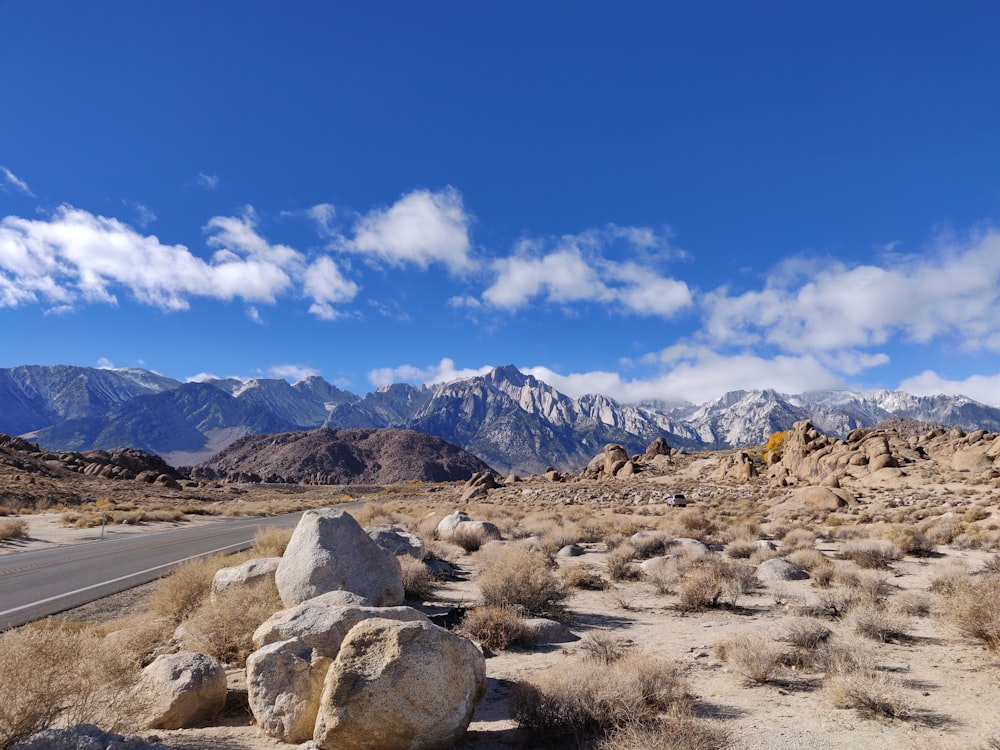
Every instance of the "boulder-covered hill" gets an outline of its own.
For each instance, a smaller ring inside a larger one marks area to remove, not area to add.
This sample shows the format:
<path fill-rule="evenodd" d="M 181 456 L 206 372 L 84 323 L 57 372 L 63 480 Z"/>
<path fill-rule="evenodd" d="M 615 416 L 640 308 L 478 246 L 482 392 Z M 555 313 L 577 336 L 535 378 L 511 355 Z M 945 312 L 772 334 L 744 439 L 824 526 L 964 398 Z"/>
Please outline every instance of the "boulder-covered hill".
<path fill-rule="evenodd" d="M 489 466 L 472 454 L 440 438 L 409 430 L 377 428 L 324 429 L 248 436 L 236 441 L 211 459 L 190 469 L 192 478 L 214 478 L 277 483 L 338 484 L 390 484 L 411 481 L 443 482 L 469 479 L 475 472 L 491 470 Z"/>

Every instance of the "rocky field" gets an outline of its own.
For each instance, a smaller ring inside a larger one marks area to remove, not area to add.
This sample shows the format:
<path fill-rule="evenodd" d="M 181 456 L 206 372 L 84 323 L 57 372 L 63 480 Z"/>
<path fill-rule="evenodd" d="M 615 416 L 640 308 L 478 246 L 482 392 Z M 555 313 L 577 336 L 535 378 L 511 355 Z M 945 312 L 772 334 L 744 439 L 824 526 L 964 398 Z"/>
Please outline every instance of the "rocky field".
<path fill-rule="evenodd" d="M 995 748 L 1000 746 L 1000 522 L 996 434 L 899 424 L 893 429 L 860 430 L 836 441 L 801 423 L 756 450 L 686 454 L 659 443 L 636 457 L 610 446 L 579 476 L 496 477 L 482 472 L 466 483 L 414 483 L 364 488 L 116 481 L 99 475 L 1 471 L 9 522 L 24 522 L 27 531 L 2 543 L 3 551 L 70 542 L 98 503 L 143 512 L 262 513 L 292 507 L 327 507 L 348 499 L 368 502 L 350 513 L 382 551 L 332 584 L 301 576 L 292 561 L 305 541 L 275 534 L 260 538 L 254 553 L 189 565 L 157 584 L 67 613 L 56 622 L 3 636 L 0 654 L 5 676 L 40 672 L 23 655 L 42 654 L 66 675 L 89 675 L 88 691 L 53 680 L 40 686 L 28 679 L 5 679 L 0 687 L 0 732 L 8 732 L 44 694 L 69 709 L 46 717 L 53 726 L 87 714 L 108 730 L 137 733 L 133 747 L 210 748 L 357 747 L 336 711 L 375 722 L 362 733 L 392 725 L 379 747 L 399 747 L 390 736 L 456 748 L 583 747 L 623 750 L 643 748 Z M 216 674 L 214 689 L 164 720 L 166 688 L 153 667 L 194 652 L 205 656 L 200 672 Z M 12 498 L 29 496 L 33 487 L 47 492 L 46 515 L 20 514 Z M 146 701 L 94 701 L 125 689 L 140 666 Z M 391 667 L 370 657 L 395 650 L 414 655 Z M 451 631 L 429 640 L 424 615 Z M 364 596 L 361 602 L 321 592 L 342 587 Z M 686 495 L 687 507 L 666 504 L 678 492 Z M 306 613 L 330 625 L 303 627 Z M 406 693 L 416 665 L 419 691 Z M 390 689 L 370 675 L 391 674 Z M 419 728 L 422 714 L 438 729 Z M 380 715 L 372 706 L 396 706 Z"/>

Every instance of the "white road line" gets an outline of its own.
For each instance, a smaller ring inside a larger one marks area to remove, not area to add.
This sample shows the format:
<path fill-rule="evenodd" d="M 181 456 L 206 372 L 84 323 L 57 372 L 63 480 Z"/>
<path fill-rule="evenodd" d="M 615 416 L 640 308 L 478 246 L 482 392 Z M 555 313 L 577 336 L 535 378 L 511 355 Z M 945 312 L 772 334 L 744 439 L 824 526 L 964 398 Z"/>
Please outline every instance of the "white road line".
<path fill-rule="evenodd" d="M 73 595 L 122 581 L 183 563 L 190 560 L 218 553 L 249 544 L 249 542 L 242 542 L 229 545 L 185 558 L 181 560 L 160 565 L 113 579 L 54 596 L 0 612 L 0 618 L 17 612 L 50 602 L 69 597 Z"/>

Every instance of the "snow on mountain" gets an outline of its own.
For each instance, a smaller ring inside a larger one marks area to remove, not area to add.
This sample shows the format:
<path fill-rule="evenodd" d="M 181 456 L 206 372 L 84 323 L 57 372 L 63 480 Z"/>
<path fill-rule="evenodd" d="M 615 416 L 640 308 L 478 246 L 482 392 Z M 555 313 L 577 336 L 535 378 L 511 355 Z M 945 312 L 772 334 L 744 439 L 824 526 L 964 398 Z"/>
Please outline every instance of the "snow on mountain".
<path fill-rule="evenodd" d="M 361 398 L 314 376 L 293 384 L 280 379 L 208 380 L 198 388 L 139 369 L 111 370 L 58 366 L 0 369 L 0 432 L 37 435 L 77 449 L 121 447 L 115 440 L 141 441 L 144 449 L 156 452 L 203 451 L 218 449 L 220 431 L 235 436 L 249 431 L 325 427 L 394 427 L 428 432 L 473 452 L 498 470 L 532 474 L 546 468 L 579 469 L 607 443 L 621 443 L 629 453 L 641 452 L 655 437 L 665 437 L 672 446 L 690 449 L 760 445 L 772 432 L 790 428 L 794 422 L 809 418 L 824 433 L 841 436 L 858 427 L 869 427 L 895 416 L 958 427 L 1000 431 L 1000 410 L 961 396 L 920 397 L 897 391 L 819 391 L 790 395 L 771 390 L 735 391 L 700 405 L 665 399 L 625 405 L 599 393 L 573 398 L 509 365 L 483 375 L 431 386 L 387 385 Z"/>

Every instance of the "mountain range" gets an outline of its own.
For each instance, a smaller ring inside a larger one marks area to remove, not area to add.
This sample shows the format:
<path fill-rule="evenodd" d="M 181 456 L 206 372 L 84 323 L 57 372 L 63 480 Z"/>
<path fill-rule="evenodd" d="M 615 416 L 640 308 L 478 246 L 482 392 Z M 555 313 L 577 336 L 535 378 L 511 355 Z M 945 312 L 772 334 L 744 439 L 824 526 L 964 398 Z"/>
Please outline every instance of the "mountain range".
<path fill-rule="evenodd" d="M 970 429 L 1000 430 L 1000 410 L 961 396 L 920 397 L 897 391 L 821 391 L 791 395 L 769 390 L 731 392 L 704 404 L 661 401 L 625 405 L 598 393 L 572 398 L 512 366 L 499 367 L 484 375 L 431 386 L 387 385 L 362 397 L 337 388 L 316 376 L 291 384 L 281 379 L 216 379 L 185 383 L 141 369 L 99 369 L 59 365 L 0 368 L 0 432 L 27 437 L 54 451 L 131 447 L 158 454 L 174 466 L 198 465 L 244 435 L 330 428 L 392 427 L 419 431 L 445 439 L 473 453 L 500 472 L 537 473 L 550 467 L 577 471 L 608 443 L 621 443 L 629 453 L 642 452 L 651 440 L 663 436 L 671 446 L 690 450 L 759 445 L 774 431 L 788 429 L 795 421 L 810 419 L 821 432 L 836 435 L 898 417 Z"/>

